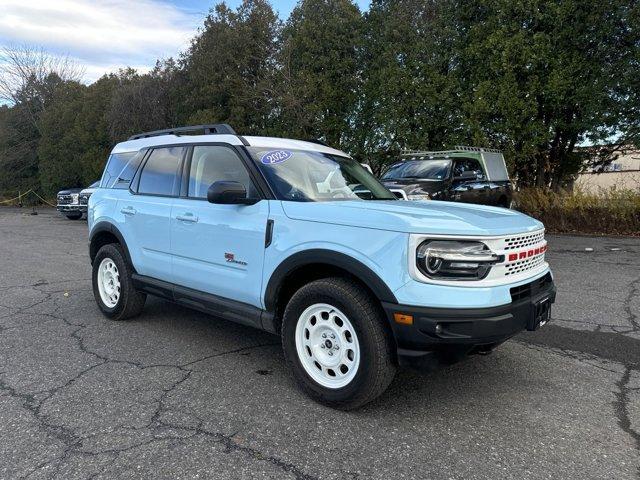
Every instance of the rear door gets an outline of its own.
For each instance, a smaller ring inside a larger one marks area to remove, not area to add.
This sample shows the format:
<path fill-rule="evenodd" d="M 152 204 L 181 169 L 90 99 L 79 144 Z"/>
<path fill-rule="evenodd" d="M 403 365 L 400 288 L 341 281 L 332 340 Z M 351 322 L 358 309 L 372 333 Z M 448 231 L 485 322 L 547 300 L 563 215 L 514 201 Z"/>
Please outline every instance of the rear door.
<path fill-rule="evenodd" d="M 261 298 L 262 274 L 265 246 L 265 238 L 269 207 L 268 200 L 262 200 L 253 205 L 232 205 L 212 204 L 207 201 L 207 191 L 210 185 L 217 181 L 235 181 L 243 184 L 250 198 L 260 198 L 260 194 L 249 170 L 238 152 L 229 145 L 197 145 L 192 147 L 184 171 L 188 181 L 183 182 L 183 194 L 174 201 L 171 216 L 172 254 L 174 282 L 183 286 L 258 307 L 262 306 Z"/>
<path fill-rule="evenodd" d="M 489 186 L 488 199 L 489 204 L 494 205 L 500 205 L 500 200 L 505 197 L 509 198 L 509 178 L 503 154 L 496 152 L 482 152 L 483 159 L 487 169 L 487 176 L 490 181 L 488 183 Z"/>
<path fill-rule="evenodd" d="M 181 167 L 186 148 L 182 147 L 163 147 L 152 149 L 132 183 L 132 192 L 118 202 L 117 208 L 122 220 L 120 224 L 125 231 L 123 232 L 135 267 L 139 274 L 170 282 L 172 278 L 170 243 L 170 217 L 172 204 L 179 191 Z"/>

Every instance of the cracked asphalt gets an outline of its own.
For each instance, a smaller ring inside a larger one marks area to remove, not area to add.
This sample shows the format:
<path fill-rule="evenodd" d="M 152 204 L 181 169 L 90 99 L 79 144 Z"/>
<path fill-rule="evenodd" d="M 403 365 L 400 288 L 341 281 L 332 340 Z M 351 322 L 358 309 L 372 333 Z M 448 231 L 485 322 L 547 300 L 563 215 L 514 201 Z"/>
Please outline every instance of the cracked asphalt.
<path fill-rule="evenodd" d="M 536 333 L 523 333 L 487 356 L 475 356 L 462 363 L 434 372 L 401 371 L 383 397 L 355 412 L 337 412 L 314 403 L 299 392 L 285 366 L 277 337 L 150 298 L 141 317 L 123 323 L 108 321 L 97 311 L 91 290 L 86 221 L 70 221 L 47 209 L 32 217 L 28 211 L 0 208 L 0 479 L 228 478 L 321 479 L 415 478 L 420 479 L 640 479 L 640 239 L 549 236 L 549 260 L 555 272 L 559 292 L 552 323 Z"/>

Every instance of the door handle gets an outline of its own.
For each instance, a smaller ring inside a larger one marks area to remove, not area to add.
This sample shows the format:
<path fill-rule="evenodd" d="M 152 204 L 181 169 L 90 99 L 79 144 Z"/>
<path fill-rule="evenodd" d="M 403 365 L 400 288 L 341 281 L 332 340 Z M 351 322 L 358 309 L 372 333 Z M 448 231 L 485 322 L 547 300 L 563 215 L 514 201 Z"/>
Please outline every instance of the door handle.
<path fill-rule="evenodd" d="M 176 216 L 176 219 L 180 221 L 192 223 L 197 223 L 198 221 L 198 217 L 190 213 L 184 213 L 186 214 Z"/>
<path fill-rule="evenodd" d="M 134 215 L 136 214 L 136 210 L 132 207 L 125 207 L 120 210 L 122 214 L 127 215 Z"/>

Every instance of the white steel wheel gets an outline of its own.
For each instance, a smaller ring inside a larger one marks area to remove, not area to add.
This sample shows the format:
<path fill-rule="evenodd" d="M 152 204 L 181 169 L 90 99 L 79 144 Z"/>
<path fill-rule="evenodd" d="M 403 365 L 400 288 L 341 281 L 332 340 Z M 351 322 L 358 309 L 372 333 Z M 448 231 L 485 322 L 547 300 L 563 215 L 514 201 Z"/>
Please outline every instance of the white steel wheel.
<path fill-rule="evenodd" d="M 105 306 L 109 308 L 114 308 L 118 303 L 120 297 L 121 291 L 120 275 L 117 267 L 112 259 L 108 257 L 102 260 L 98 268 L 97 277 L 97 283 L 100 297 Z"/>
<path fill-rule="evenodd" d="M 346 386 L 353 380 L 357 373 L 360 361 L 360 348 L 356 331 L 346 315 L 336 308 L 328 304 L 321 303 L 308 306 L 298 318 L 295 335 L 295 343 L 298 357 L 307 374 L 321 386 L 332 389 L 338 389 Z"/>

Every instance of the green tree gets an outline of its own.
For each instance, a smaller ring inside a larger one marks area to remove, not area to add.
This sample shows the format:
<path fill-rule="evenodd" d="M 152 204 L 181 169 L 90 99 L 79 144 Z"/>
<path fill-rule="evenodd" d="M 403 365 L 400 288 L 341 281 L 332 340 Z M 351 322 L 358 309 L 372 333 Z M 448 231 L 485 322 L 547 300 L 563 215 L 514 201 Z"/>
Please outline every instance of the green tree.
<path fill-rule="evenodd" d="M 604 2 L 597 0 L 497 0 L 481 1 L 459 1 L 456 6 L 462 83 L 465 87 L 464 106 L 470 139 L 476 144 L 497 146 L 507 150 L 520 183 L 558 188 L 580 168 L 583 160 L 576 147 L 586 141 L 605 141 L 612 136 L 622 136 L 628 141 L 637 138 L 638 110 L 637 76 L 639 39 L 638 5 L 637 1 L 615 0 Z"/>
<path fill-rule="evenodd" d="M 109 124 L 109 134 L 114 142 L 121 141 L 136 133 L 166 128 L 176 125 L 176 110 L 174 94 L 177 69 L 174 60 L 170 59 L 164 62 L 158 62 L 151 72 L 141 75 L 132 69 L 122 70 L 117 77 L 117 85 L 107 106 L 107 117 Z"/>
<path fill-rule="evenodd" d="M 176 79 L 182 101 L 177 113 L 179 121 L 184 124 L 227 122 L 234 126 L 239 133 L 256 134 L 272 131 L 270 119 L 274 105 L 273 80 L 275 56 L 277 50 L 276 37 L 280 22 L 267 0 L 244 0 L 234 12 L 223 3 L 217 4 L 205 20 L 203 29 L 194 39 L 190 47 L 180 60 L 181 71 Z"/>
<path fill-rule="evenodd" d="M 52 104 L 42 116 L 39 123 L 42 134 L 39 140 L 37 152 L 40 159 L 39 166 L 39 181 L 44 193 L 51 195 L 61 188 L 81 186 L 81 177 L 78 163 L 84 147 L 76 137 L 78 132 L 75 128 L 76 119 L 83 102 L 86 87 L 79 83 L 69 82 L 58 86 L 52 100 Z"/>
<path fill-rule="evenodd" d="M 39 177 L 44 193 L 51 195 L 63 187 L 85 187 L 100 177 L 110 150 L 113 145 L 108 120 L 109 107 L 115 91 L 120 85 L 120 78 L 115 75 L 106 75 L 88 87 L 76 82 L 66 82 L 58 87 L 49 108 L 43 113 L 40 123 L 42 136 L 39 141 L 38 154 L 40 161 Z"/>
<path fill-rule="evenodd" d="M 31 121 L 25 106 L 20 105 L 10 107 L 6 106 L 0 107 L 0 196 L 13 196 L 19 191 L 25 191 L 31 188 L 39 188 L 37 180 L 38 174 L 38 158 L 36 153 L 39 137 L 39 133 Z"/>
<path fill-rule="evenodd" d="M 440 149 L 457 141 L 463 134 L 461 112 L 457 54 L 454 48 L 458 33 L 453 18 L 453 4 L 447 0 L 374 0 L 365 16 L 365 46 L 362 58 L 364 84 L 362 98 L 358 110 L 358 135 L 356 149 L 376 167 L 381 168 L 381 163 L 397 160 L 399 152 L 404 149 Z"/>
<path fill-rule="evenodd" d="M 348 144 L 354 133 L 354 112 L 359 96 L 360 81 L 359 74 L 359 52 L 362 46 L 362 19 L 359 9 L 351 0 L 301 0 L 292 12 L 282 33 L 282 43 L 279 59 L 279 128 L 288 136 L 306 139 L 322 139 L 336 147 Z"/>

